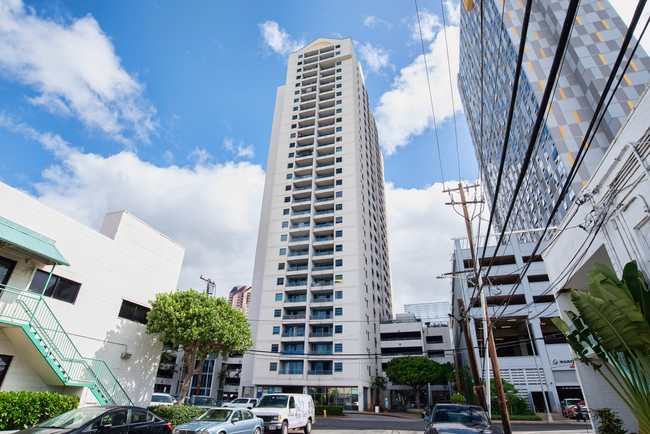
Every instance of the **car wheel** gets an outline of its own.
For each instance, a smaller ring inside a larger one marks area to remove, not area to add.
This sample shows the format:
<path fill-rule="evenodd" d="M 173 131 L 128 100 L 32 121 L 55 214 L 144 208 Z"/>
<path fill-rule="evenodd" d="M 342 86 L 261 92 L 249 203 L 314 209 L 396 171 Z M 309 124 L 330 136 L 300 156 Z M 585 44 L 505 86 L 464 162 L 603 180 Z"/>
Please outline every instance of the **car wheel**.
<path fill-rule="evenodd" d="M 312 421 L 309 419 L 304 427 L 304 432 L 305 434 L 309 434 L 311 433 L 312 425 Z"/>
<path fill-rule="evenodd" d="M 289 429 L 288 428 L 288 423 L 289 422 L 285 421 L 282 423 L 281 432 L 283 434 L 288 434 Z"/>
<path fill-rule="evenodd" d="M 261 434 L 261 431 L 259 427 L 256 427 L 254 433 L 255 434 Z"/>

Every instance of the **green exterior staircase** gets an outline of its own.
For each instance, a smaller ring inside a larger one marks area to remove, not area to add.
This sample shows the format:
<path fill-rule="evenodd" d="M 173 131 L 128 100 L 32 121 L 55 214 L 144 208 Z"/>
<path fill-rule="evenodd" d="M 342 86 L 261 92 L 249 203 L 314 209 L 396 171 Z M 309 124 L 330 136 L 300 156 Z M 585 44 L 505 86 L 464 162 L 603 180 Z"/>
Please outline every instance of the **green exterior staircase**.
<path fill-rule="evenodd" d="M 83 357 L 79 352 L 43 298 L 36 294 L 16 288 L 0 285 L 0 322 L 20 327 L 64 385 L 71 386 L 88 387 L 92 392 L 101 405 L 132 405 L 132 402 L 106 363 L 102 360 Z"/>

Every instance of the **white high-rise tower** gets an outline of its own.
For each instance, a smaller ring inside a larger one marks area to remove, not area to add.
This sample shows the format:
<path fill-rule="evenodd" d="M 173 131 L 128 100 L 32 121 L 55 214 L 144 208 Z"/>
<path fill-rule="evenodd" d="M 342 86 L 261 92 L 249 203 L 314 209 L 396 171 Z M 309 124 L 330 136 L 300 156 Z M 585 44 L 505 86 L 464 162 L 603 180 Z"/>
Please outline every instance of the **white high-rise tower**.
<path fill-rule="evenodd" d="M 254 349 L 245 359 L 242 375 L 242 396 L 254 396 L 277 391 L 312 394 L 316 403 L 344 405 L 348 409 L 364 409 L 369 407 L 371 377 L 381 374 L 379 323 L 393 316 L 385 206 L 383 162 L 374 119 L 370 111 L 362 70 L 355 57 L 351 39 L 320 38 L 289 56 L 286 84 L 278 89 L 270 145 L 253 280 L 253 292 L 249 317 L 253 329 Z"/>

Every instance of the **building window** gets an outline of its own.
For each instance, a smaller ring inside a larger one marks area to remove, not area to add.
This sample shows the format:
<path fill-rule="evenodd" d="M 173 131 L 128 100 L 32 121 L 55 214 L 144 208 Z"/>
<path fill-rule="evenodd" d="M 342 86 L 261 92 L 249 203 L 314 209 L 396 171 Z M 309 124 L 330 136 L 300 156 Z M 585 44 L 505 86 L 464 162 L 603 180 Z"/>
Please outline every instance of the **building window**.
<path fill-rule="evenodd" d="M 290 211 L 289 209 L 283 209 L 283 215 L 289 215 Z"/>
<path fill-rule="evenodd" d="M 298 111 L 299 108 L 297 107 L 293 107 L 293 111 Z"/>
<path fill-rule="evenodd" d="M 336 84 L 336 88 L 341 88 L 342 86 L 342 84 L 338 83 L 340 84 Z"/>
<path fill-rule="evenodd" d="M 337 372 L 342 372 L 342 362 L 335 362 L 334 365 L 334 371 Z"/>
<path fill-rule="evenodd" d="M 341 96 L 342 94 L 341 90 L 340 92 L 339 90 L 337 93 L 336 91 L 336 96 Z M 340 70 L 337 70 L 337 72 L 340 72 Z"/>
<path fill-rule="evenodd" d="M 281 309 L 275 309 L 274 312 L 274 317 L 279 318 L 277 317 L 281 317 Z"/>
<path fill-rule="evenodd" d="M 335 207 L 336 210 L 342 210 L 342 204 L 336 204 Z"/>
<path fill-rule="evenodd" d="M 285 197 L 284 199 L 284 203 L 289 203 L 291 199 L 290 197 Z"/>
<path fill-rule="evenodd" d="M 343 260 L 341 259 L 336 259 L 335 263 L 335 267 L 336 266 L 338 267 L 343 265 Z"/>
<path fill-rule="evenodd" d="M 281 237 L 281 241 L 287 241 L 287 236 L 288 238 L 287 234 L 282 234 Z"/>
<path fill-rule="evenodd" d="M 295 98 L 293 102 L 296 103 L 300 102 L 299 101 L 299 98 Z"/>
<path fill-rule="evenodd" d="M 342 223 L 343 219 L 342 216 L 339 216 L 338 218 L 337 216 L 335 222 L 338 223 Z"/>
<path fill-rule="evenodd" d="M 278 270 L 284 270 L 285 268 L 285 264 L 283 261 L 282 263 L 278 263 Z"/>
<path fill-rule="evenodd" d="M 297 124 L 292 124 L 291 127 L 291 129 L 295 129 L 297 126 Z M 299 91 L 296 91 L 297 94 Z"/>
<path fill-rule="evenodd" d="M 287 181 L 288 180 L 292 179 L 292 174 L 287 174 L 286 177 Z"/>
<path fill-rule="evenodd" d="M 294 153 L 292 152 L 288 154 L 289 159 L 290 158 L 293 158 L 294 157 Z"/>
<path fill-rule="evenodd" d="M 279 277 L 278 279 L 277 277 L 276 285 L 283 285 L 284 283 L 284 279 L 283 277 Z"/>
<path fill-rule="evenodd" d="M 342 180 L 338 179 L 340 180 L 336 180 L 335 183 L 337 185 L 342 185 Z"/>
<path fill-rule="evenodd" d="M 344 326 L 340 325 L 335 325 L 334 328 L 334 333 L 339 334 L 343 333 L 342 332 L 342 327 Z"/>
<path fill-rule="evenodd" d="M 335 275 L 334 279 L 335 281 L 335 283 L 342 283 L 343 281 L 343 276 L 341 275 Z"/>
<path fill-rule="evenodd" d="M 342 141 L 342 137 L 338 137 L 334 140 L 337 142 L 338 142 Z"/>
<path fill-rule="evenodd" d="M 340 117 L 338 118 L 336 118 L 336 122 L 342 122 L 342 118 Z"/>
<path fill-rule="evenodd" d="M 279 335 L 280 333 L 280 326 L 273 326 L 273 330 L 272 334 L 275 335 Z"/>
<path fill-rule="evenodd" d="M 271 347 L 271 352 L 278 352 L 278 344 L 272 344 Z"/>
<path fill-rule="evenodd" d="M 45 289 L 45 285 L 50 274 L 41 270 L 37 270 L 33 278 L 29 288 L 29 291 L 49 297 L 59 300 L 74 304 L 81 286 L 81 284 L 72 281 L 55 275 L 52 275 Z"/>
<path fill-rule="evenodd" d="M 342 108 L 337 108 L 336 111 L 337 115 L 339 113 L 342 113 Z"/>
<path fill-rule="evenodd" d="M 342 307 L 336 307 L 335 310 L 335 316 L 341 316 L 342 314 Z"/>
<path fill-rule="evenodd" d="M 277 371 L 277 362 L 270 362 L 270 363 L 269 367 L 270 371 Z"/>
<path fill-rule="evenodd" d="M 284 256 L 282 255 L 286 255 L 286 248 L 281 248 L 279 251 L 279 255 Z"/>
<path fill-rule="evenodd" d="M 283 297 L 283 293 L 276 293 L 275 297 L 275 301 L 282 301 Z"/>
<path fill-rule="evenodd" d="M 342 62 L 341 61 L 337 61 L 336 64 L 336 66 L 338 66 L 342 64 Z M 338 46 L 337 47 L 338 49 Z"/>
<path fill-rule="evenodd" d="M 285 185 L 285 191 L 291 191 L 291 185 Z"/>
<path fill-rule="evenodd" d="M 343 248 L 342 250 L 342 245 L 336 245 L 335 247 L 335 251 L 338 252 L 342 252 Z"/>
<path fill-rule="evenodd" d="M 288 226 L 288 221 L 284 221 L 281 223 L 281 227 L 283 228 L 287 228 Z"/>
<path fill-rule="evenodd" d="M 336 170 L 336 174 L 341 174 L 342 172 L 342 168 L 337 168 Z"/>
<path fill-rule="evenodd" d="M 301 53 L 299 56 L 298 54 L 298 57 L 299 59 L 304 57 L 303 56 Z"/>
<path fill-rule="evenodd" d="M 342 237 L 342 230 L 337 230 L 335 233 L 335 237 Z"/>
<path fill-rule="evenodd" d="M 5 377 L 8 370 L 10 364 L 13 358 L 13 356 L 9 355 L 0 355 L 0 385 L 2 385 L 2 383 Z"/>
<path fill-rule="evenodd" d="M 118 317 L 137 322 L 143 324 L 147 324 L 146 316 L 150 309 L 149 307 L 143 306 L 123 299 L 120 310 L 118 314 Z"/>
<path fill-rule="evenodd" d="M 340 198 L 342 197 L 342 193 L 341 191 L 337 191 L 335 194 L 336 198 Z"/>
<path fill-rule="evenodd" d="M 293 163 L 288 163 L 287 168 L 293 168 Z"/>
<path fill-rule="evenodd" d="M 335 343 L 334 346 L 334 352 L 342 352 L 342 343 Z"/>

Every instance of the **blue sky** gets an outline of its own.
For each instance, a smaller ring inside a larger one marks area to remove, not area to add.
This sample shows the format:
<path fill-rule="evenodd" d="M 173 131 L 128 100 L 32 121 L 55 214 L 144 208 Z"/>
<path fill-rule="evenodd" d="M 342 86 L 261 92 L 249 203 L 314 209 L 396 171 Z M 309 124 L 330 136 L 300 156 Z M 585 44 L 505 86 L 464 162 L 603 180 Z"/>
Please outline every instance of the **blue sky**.
<path fill-rule="evenodd" d="M 414 2 L 388 0 L 311 2 L 307 1 L 256 2 L 220 1 L 44 1 L 0 0 L 0 142 L 4 151 L 0 164 L 0 180 L 33 196 L 77 220 L 98 229 L 106 212 L 125 209 L 187 248 L 179 283 L 179 288 L 203 288 L 200 274 L 216 281 L 218 293 L 224 295 L 236 284 L 250 284 L 276 89 L 285 82 L 287 54 L 319 37 L 351 37 L 364 72 L 371 106 L 377 120 L 384 154 L 388 219 L 395 312 L 400 312 L 404 303 L 449 299 L 449 282 L 434 277 L 450 270 L 451 237 L 464 234 L 464 222 L 445 202 L 441 181 L 474 180 L 478 173 L 455 82 L 458 60 L 458 0 L 445 1 L 447 45 L 443 33 L 441 1 L 418 0 L 441 152 L 439 161 Z M 453 120 L 454 112 L 458 129 L 456 137 Z"/>

